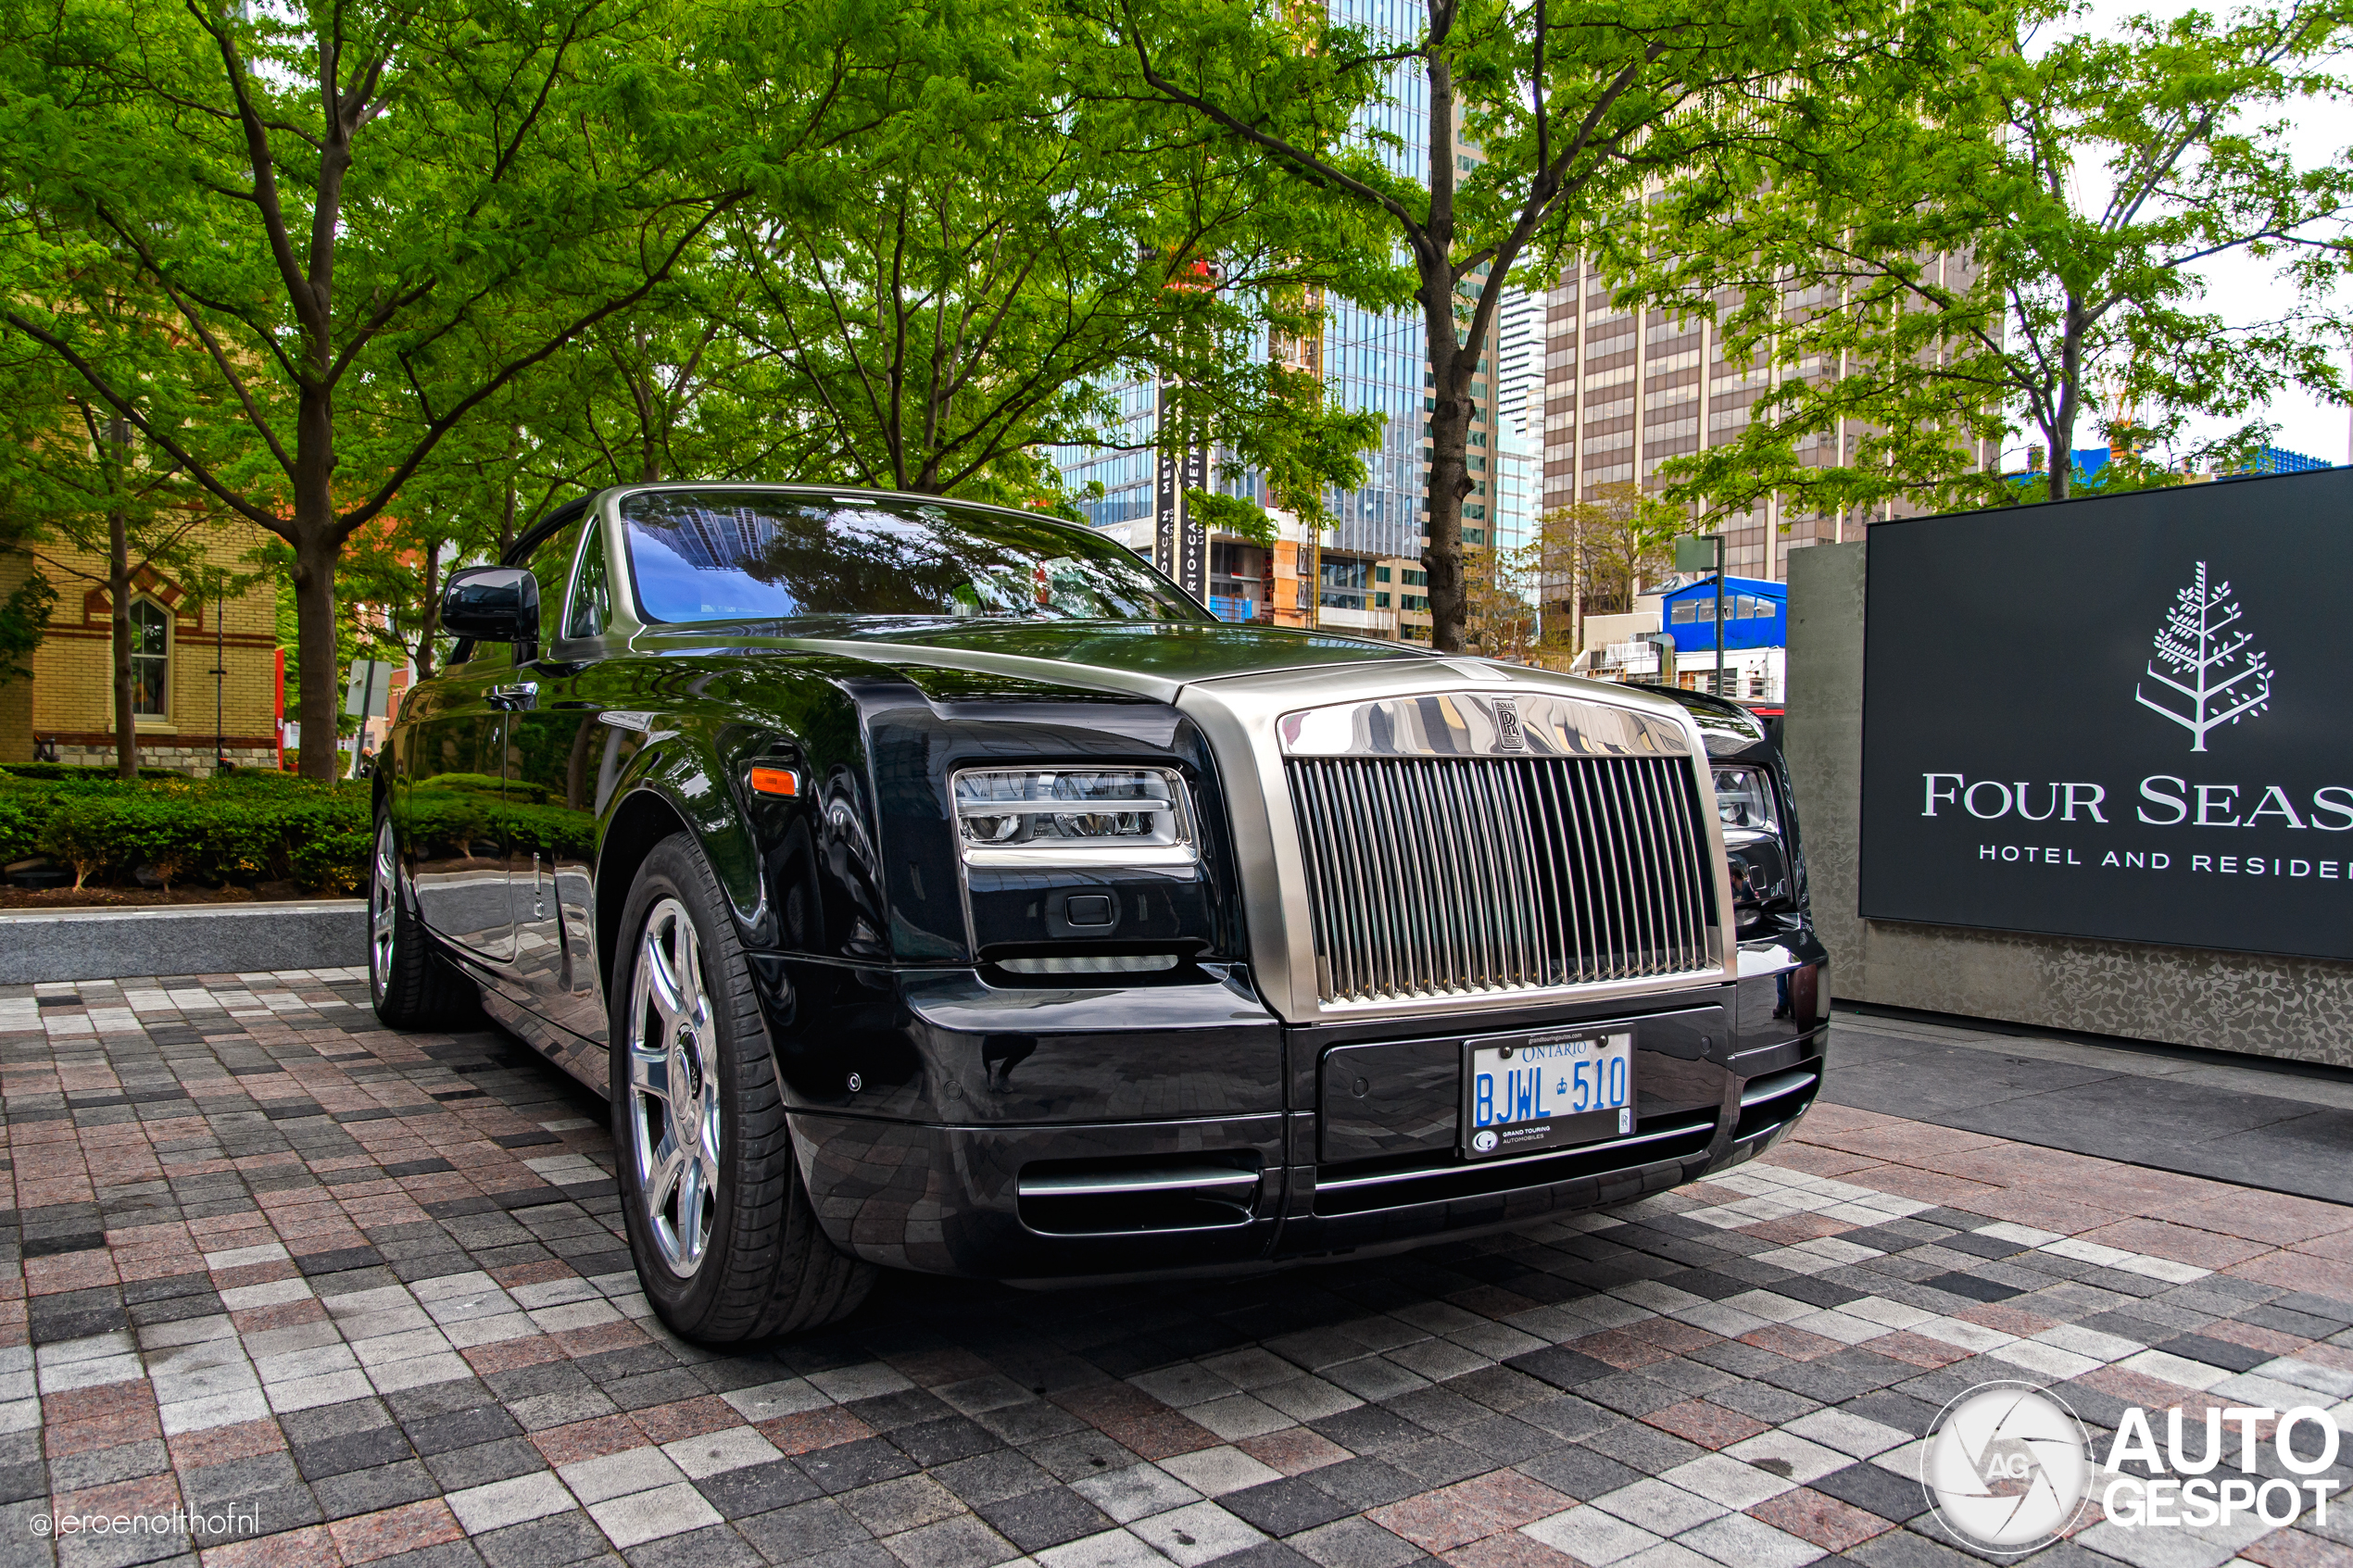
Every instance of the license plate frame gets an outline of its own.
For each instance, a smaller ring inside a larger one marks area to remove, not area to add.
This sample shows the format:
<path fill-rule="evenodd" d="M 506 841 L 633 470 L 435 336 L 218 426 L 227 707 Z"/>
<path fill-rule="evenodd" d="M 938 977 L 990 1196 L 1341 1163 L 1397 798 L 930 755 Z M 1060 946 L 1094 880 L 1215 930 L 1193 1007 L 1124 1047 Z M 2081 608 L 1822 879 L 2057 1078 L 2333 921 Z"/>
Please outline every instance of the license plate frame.
<path fill-rule="evenodd" d="M 1462 1159 L 1478 1160 L 1574 1147 L 1632 1134 L 1635 1125 L 1636 1085 L 1632 1025 L 1619 1024 L 1471 1037 L 1463 1041 L 1457 1143 Z M 1578 1110 L 1580 1089 L 1591 1098 L 1608 1101 Z M 1543 1114 L 1502 1120 L 1513 1110 L 1542 1110 Z M 1529 1077 L 1530 1069 L 1541 1063 L 1544 1072 Z M 1622 1078 L 1614 1069 L 1622 1061 Z"/>

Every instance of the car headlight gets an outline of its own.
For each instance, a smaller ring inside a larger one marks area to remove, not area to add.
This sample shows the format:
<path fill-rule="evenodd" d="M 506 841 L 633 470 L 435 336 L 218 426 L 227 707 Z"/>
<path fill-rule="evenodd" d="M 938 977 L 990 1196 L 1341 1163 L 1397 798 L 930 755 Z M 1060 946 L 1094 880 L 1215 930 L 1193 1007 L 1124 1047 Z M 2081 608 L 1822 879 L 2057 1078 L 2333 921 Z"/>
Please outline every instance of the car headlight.
<path fill-rule="evenodd" d="M 1731 871 L 1737 922 L 1743 937 L 1767 928 L 1768 912 L 1788 908 L 1793 896 L 1792 862 L 1777 804 L 1777 796 L 1767 769 L 1762 766 L 1715 764 L 1712 768 L 1719 820 Z"/>
<path fill-rule="evenodd" d="M 1192 814 L 1183 779 L 1171 769 L 993 769 L 959 771 L 952 781 L 960 848 L 968 865 L 1099 866 L 1190 865 L 1196 858 Z"/>
<path fill-rule="evenodd" d="M 1778 832 L 1778 818 L 1772 788 L 1762 767 L 1717 764 L 1713 769 L 1719 820 L 1725 827 Z"/>

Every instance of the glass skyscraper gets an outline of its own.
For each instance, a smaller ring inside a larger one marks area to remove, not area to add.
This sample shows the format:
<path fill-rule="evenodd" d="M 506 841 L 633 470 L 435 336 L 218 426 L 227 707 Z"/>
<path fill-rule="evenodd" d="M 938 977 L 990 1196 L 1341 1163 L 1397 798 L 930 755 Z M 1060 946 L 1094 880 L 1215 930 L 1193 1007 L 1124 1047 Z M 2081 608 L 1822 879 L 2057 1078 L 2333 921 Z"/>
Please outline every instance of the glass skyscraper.
<path fill-rule="evenodd" d="M 1374 312 L 1337 300 L 1327 302 L 1319 351 L 1327 400 L 1335 408 L 1386 415 L 1379 445 L 1365 455 L 1366 481 L 1355 489 L 1327 494 L 1332 528 L 1324 549 L 1339 555 L 1417 562 L 1422 549 L 1424 481 L 1422 407 L 1426 392 L 1424 327 L 1418 312 Z M 1155 388 L 1147 381 L 1116 387 L 1121 406 L 1116 439 L 1139 450 L 1116 452 L 1070 448 L 1057 455 L 1065 483 L 1076 493 L 1100 483 L 1104 493 L 1078 503 L 1089 521 L 1143 552 L 1151 548 L 1154 467 Z M 1390 76 L 1388 101 L 1359 111 L 1357 124 L 1394 139 L 1383 155 L 1399 175 L 1426 180 L 1428 151 L 1427 81 L 1416 71 L 1400 67 Z M 1331 19 L 1392 39 L 1417 35 L 1424 24 L 1424 11 L 1414 0 L 1331 0 Z M 1269 501 L 1255 475 L 1235 482 L 1217 477 L 1220 455 L 1212 454 L 1214 488 Z M 1228 613 L 1219 597 L 1239 605 L 1251 569 L 1241 566 L 1213 592 L 1214 608 Z M 1302 558 L 1300 574 L 1313 580 L 1318 569 Z"/>

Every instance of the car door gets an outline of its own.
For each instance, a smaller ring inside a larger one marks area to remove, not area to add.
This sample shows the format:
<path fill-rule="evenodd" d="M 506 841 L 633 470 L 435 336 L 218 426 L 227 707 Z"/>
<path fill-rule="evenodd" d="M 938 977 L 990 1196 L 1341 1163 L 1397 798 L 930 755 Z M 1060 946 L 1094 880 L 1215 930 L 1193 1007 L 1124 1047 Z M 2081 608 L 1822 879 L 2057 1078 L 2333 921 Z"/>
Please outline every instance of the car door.
<path fill-rule="evenodd" d="M 541 542 L 527 563 L 542 586 L 543 637 L 535 659 L 515 673 L 535 689 L 528 705 L 514 711 L 508 744 L 509 886 L 515 930 L 515 977 L 526 1006 L 547 1022 L 585 1041 L 602 1041 L 604 1020 L 597 977 L 591 895 L 598 764 L 607 733 L 584 692 L 600 653 L 608 603 L 602 536 L 592 517 Z"/>
<path fill-rule="evenodd" d="M 403 737 L 393 757 L 392 809 L 411 859 L 413 884 L 421 919 L 436 936 L 472 958 L 501 966 L 512 961 L 514 930 L 508 886 L 504 791 L 509 717 L 495 695 L 513 679 L 511 650 L 505 645 L 477 644 L 467 661 L 450 666 L 405 702 Z"/>

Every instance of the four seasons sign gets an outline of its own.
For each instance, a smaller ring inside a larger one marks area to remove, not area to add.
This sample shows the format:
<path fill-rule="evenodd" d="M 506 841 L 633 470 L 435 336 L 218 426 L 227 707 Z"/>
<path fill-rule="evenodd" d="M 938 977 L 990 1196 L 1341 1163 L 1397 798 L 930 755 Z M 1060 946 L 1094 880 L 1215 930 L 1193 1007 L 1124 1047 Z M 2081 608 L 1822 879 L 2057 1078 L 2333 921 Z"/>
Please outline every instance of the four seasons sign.
<path fill-rule="evenodd" d="M 2353 579 L 2353 470 L 2341 469 L 1874 525 L 1869 535 L 1860 913 L 1874 918 L 2353 960 L 2353 728 L 2340 723 L 2341 583 Z"/>

